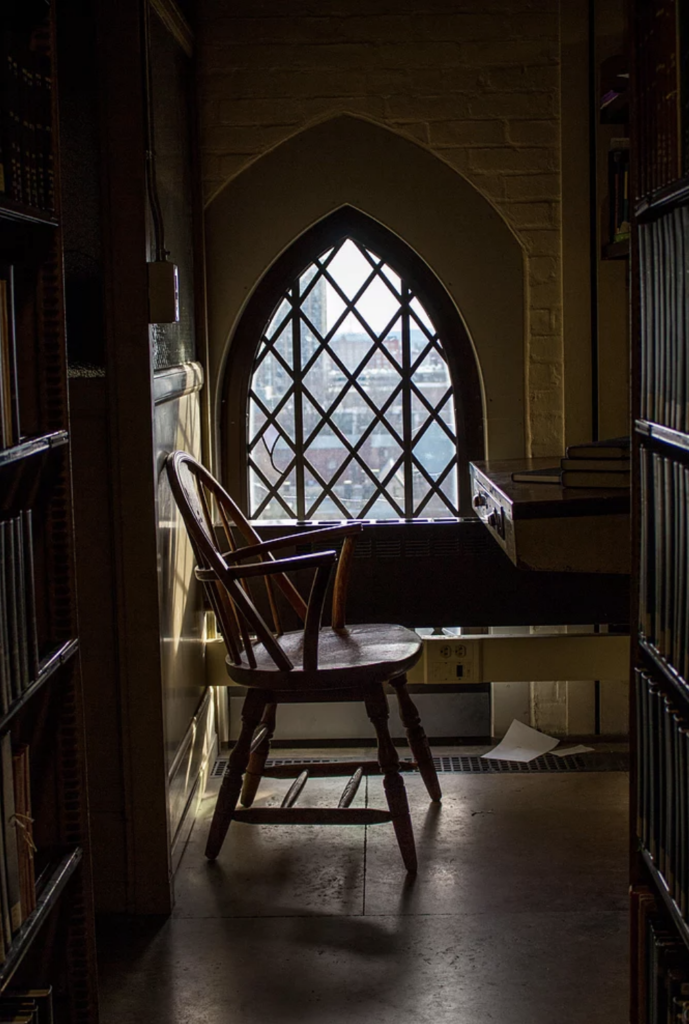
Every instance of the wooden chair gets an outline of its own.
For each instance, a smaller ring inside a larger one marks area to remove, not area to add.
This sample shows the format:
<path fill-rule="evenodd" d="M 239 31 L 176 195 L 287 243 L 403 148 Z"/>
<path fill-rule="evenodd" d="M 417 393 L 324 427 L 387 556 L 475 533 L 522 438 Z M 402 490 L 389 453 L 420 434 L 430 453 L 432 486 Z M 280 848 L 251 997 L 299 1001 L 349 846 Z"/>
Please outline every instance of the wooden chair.
<path fill-rule="evenodd" d="M 203 582 L 225 640 L 227 673 L 232 681 L 249 689 L 242 709 L 242 727 L 223 778 L 207 842 L 206 857 L 216 859 L 232 820 L 268 824 L 363 824 L 392 822 L 407 871 L 416 872 L 417 858 L 405 787 L 400 771 L 418 767 L 432 801 L 440 801 L 441 793 L 428 741 L 406 686 L 406 673 L 420 658 L 421 645 L 416 633 L 397 625 L 345 625 L 345 599 L 354 541 L 363 524 L 354 522 L 263 542 L 231 498 L 206 469 L 183 451 L 169 455 L 166 465 L 172 491 L 185 522 L 198 564 L 195 575 Z M 265 767 L 279 703 L 363 701 L 377 737 L 378 760 Z M 294 806 L 309 776 L 320 777 L 350 774 L 337 808 L 299 808 Z M 414 761 L 401 764 L 388 728 L 389 711 L 383 684 L 390 682 L 395 691 Z M 350 808 L 363 775 L 382 773 L 388 809 Z M 251 807 L 262 776 L 296 778 L 280 807 Z M 328 542 L 342 538 L 343 542 L 339 561 L 335 549 L 277 559 L 273 552 L 308 541 Z M 270 629 L 257 608 L 248 582 L 258 578 L 264 581 L 274 628 Z M 304 624 L 301 630 L 283 632 L 277 593 L 283 596 Z M 285 573 L 306 568 L 315 570 L 307 602 Z M 324 602 L 332 570 L 336 563 L 331 627 L 321 626 Z M 215 503 L 228 548 L 224 553 L 218 545 L 211 515 Z"/>

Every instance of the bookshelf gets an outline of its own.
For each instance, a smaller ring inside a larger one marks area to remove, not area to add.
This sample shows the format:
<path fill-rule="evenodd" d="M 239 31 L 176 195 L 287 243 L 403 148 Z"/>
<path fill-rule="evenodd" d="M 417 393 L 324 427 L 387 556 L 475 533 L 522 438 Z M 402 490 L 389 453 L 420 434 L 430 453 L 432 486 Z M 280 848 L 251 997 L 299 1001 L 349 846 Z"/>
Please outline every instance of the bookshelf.
<path fill-rule="evenodd" d="M 629 432 L 629 337 L 628 320 L 629 298 L 629 245 L 630 223 L 629 200 L 629 46 L 626 10 L 623 0 L 596 0 L 589 8 L 589 65 L 590 71 L 589 148 L 591 341 L 592 380 L 591 435 L 597 438 L 621 436 Z"/>
<path fill-rule="evenodd" d="M 3 102 L 0 106 L 0 1014 L 21 1004 L 23 1020 L 90 1024 L 97 1020 L 96 970 L 85 781 L 83 717 L 75 602 L 70 453 L 60 211 L 54 9 L 43 0 L 10 0 L 0 14 L 0 54 Z"/>
<path fill-rule="evenodd" d="M 631 1020 L 637 1024 L 682 1020 L 689 1014 L 689 384 L 689 196 L 686 105 L 689 94 L 684 78 L 689 42 L 678 0 L 638 0 L 632 5 L 634 53 L 632 95 L 632 194 L 634 198 L 632 245 L 632 362 L 634 486 L 633 497 L 634 576 L 638 583 L 638 629 L 632 656 L 634 769 L 631 788 L 632 977 Z"/>

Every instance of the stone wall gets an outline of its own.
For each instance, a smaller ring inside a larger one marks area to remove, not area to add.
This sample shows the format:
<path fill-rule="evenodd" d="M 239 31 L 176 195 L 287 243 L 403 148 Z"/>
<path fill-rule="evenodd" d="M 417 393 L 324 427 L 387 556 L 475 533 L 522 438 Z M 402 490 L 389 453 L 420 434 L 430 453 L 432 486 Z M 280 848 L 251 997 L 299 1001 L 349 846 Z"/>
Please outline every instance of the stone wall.
<path fill-rule="evenodd" d="M 344 112 L 368 118 L 424 146 L 466 178 L 497 208 L 517 237 L 525 253 L 527 293 L 526 327 L 527 447 L 535 454 L 559 453 L 563 445 L 563 389 L 561 242 L 560 84 L 560 29 L 558 0 L 465 0 L 459 3 L 444 0 L 324 0 L 200 0 L 199 50 L 204 188 L 209 203 L 229 180 L 272 148 L 313 123 Z"/>

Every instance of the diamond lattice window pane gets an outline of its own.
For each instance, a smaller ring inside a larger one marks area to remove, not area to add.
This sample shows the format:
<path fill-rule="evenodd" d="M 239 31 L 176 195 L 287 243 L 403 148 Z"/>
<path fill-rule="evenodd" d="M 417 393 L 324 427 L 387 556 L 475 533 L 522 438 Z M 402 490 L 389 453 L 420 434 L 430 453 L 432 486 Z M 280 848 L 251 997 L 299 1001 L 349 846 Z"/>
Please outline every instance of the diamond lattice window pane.
<path fill-rule="evenodd" d="M 388 359 L 392 361 L 393 365 L 401 371 L 404 363 L 403 324 L 403 320 L 400 316 L 391 325 L 384 340 L 383 347 Z"/>
<path fill-rule="evenodd" d="M 425 476 L 415 464 L 412 471 L 413 502 L 414 514 L 418 513 L 424 499 L 431 489 L 431 485 Z"/>
<path fill-rule="evenodd" d="M 395 295 L 401 297 L 402 291 L 402 282 L 400 277 L 386 264 L 381 265 L 381 274 L 388 283 Z"/>
<path fill-rule="evenodd" d="M 350 374 L 354 374 L 358 368 L 372 350 L 374 343 L 368 335 L 356 334 L 338 334 L 328 342 L 328 349 L 334 353 Z"/>
<path fill-rule="evenodd" d="M 416 391 L 413 391 L 411 395 L 411 422 L 412 436 L 415 438 L 420 431 L 424 429 L 432 415 L 427 405 Z M 420 389 L 422 395 L 425 394 L 424 389 Z"/>
<path fill-rule="evenodd" d="M 323 422 L 323 416 L 308 398 L 305 395 L 302 400 L 302 413 L 303 433 L 304 439 L 309 438 L 320 427 Z"/>
<path fill-rule="evenodd" d="M 389 289 L 380 277 L 376 277 L 367 287 L 357 303 L 357 309 L 375 335 L 380 336 L 383 332 L 387 333 L 387 329 L 391 322 L 399 313 L 399 302 L 394 298 Z"/>
<path fill-rule="evenodd" d="M 339 438 L 330 427 L 325 425 L 313 439 L 306 450 L 306 457 L 310 466 L 326 481 L 330 481 L 335 476 L 349 456 L 349 451 L 342 444 Z"/>
<path fill-rule="evenodd" d="M 459 501 L 458 494 L 458 475 L 456 467 L 453 467 L 441 485 L 441 490 L 450 506 L 455 510 L 458 508 Z"/>
<path fill-rule="evenodd" d="M 430 339 L 410 319 L 410 357 L 411 365 L 415 368 L 427 359 L 432 350 L 432 344 Z"/>
<path fill-rule="evenodd" d="M 324 278 L 325 305 L 326 311 L 326 327 L 327 331 L 331 331 L 348 307 L 337 290 L 333 286 L 331 283 Z M 342 330 L 338 326 L 338 331 Z"/>
<path fill-rule="evenodd" d="M 295 397 L 292 393 L 281 408 L 276 417 L 276 423 L 281 428 L 281 432 L 289 438 L 295 438 Z"/>
<path fill-rule="evenodd" d="M 304 506 L 306 519 L 313 517 L 313 509 L 319 501 L 323 494 L 323 481 L 306 461 L 304 464 Z"/>
<path fill-rule="evenodd" d="M 273 488 L 269 488 L 256 470 L 250 467 L 249 479 L 250 495 L 250 514 L 255 516 L 260 508 L 260 517 L 264 519 L 275 518 L 279 519 L 289 516 L 293 517 L 297 515 L 296 493 L 296 474 L 294 470 L 283 481 L 277 493 L 273 492 Z"/>
<path fill-rule="evenodd" d="M 377 408 L 381 409 L 388 401 L 392 395 L 401 385 L 400 373 L 384 352 L 379 349 L 373 354 L 364 367 L 358 377 L 358 383 L 373 402 Z"/>
<path fill-rule="evenodd" d="M 316 267 L 311 267 L 308 274 L 302 277 L 300 283 L 300 308 L 302 316 L 302 347 L 305 342 L 313 342 L 314 339 L 323 338 L 327 331 L 327 316 L 326 281 L 321 274 L 316 275 Z"/>
<path fill-rule="evenodd" d="M 446 468 L 449 462 L 456 457 L 456 449 L 452 442 L 440 425 L 436 422 L 432 422 L 423 433 L 413 446 L 413 453 L 414 457 L 432 479 L 437 480 Z"/>
<path fill-rule="evenodd" d="M 270 341 L 276 332 L 279 332 L 284 325 L 284 322 L 292 310 L 291 302 L 286 298 L 284 298 L 273 315 L 264 333 L 266 338 Z"/>
<path fill-rule="evenodd" d="M 266 414 L 256 402 L 252 400 L 249 404 L 249 444 L 252 445 L 259 430 L 263 427 L 267 420 Z"/>
<path fill-rule="evenodd" d="M 265 356 L 253 377 L 252 384 L 252 391 L 269 410 L 274 410 L 292 385 L 292 377 L 272 352 L 267 352 Z"/>
<path fill-rule="evenodd" d="M 271 343 L 271 351 L 279 353 L 289 369 L 293 370 L 293 326 L 291 318 L 275 336 Z"/>
<path fill-rule="evenodd" d="M 403 509 L 398 508 L 387 498 L 381 495 L 376 500 L 372 506 L 366 511 L 366 518 L 383 520 L 387 520 L 399 518 L 403 515 Z"/>
<path fill-rule="evenodd" d="M 278 485 L 294 459 L 294 453 L 287 439 L 278 434 L 277 437 L 270 437 L 262 436 L 251 451 L 250 459 L 251 463 L 262 475 L 267 483 L 274 485 Z"/>
<path fill-rule="evenodd" d="M 310 368 L 303 379 L 304 386 L 314 400 L 318 402 L 326 412 L 341 391 L 343 386 L 348 380 L 331 358 L 327 351 L 323 350 L 312 363 Z"/>
<path fill-rule="evenodd" d="M 359 392 L 350 387 L 346 392 L 343 399 L 331 415 L 331 421 L 336 425 L 352 446 L 357 444 L 376 416 L 375 410 L 361 398 Z"/>
<path fill-rule="evenodd" d="M 363 513 L 364 508 L 377 492 L 377 481 L 363 470 L 360 465 L 352 461 L 341 473 L 333 489 L 338 498 L 346 507 L 351 518 L 359 518 Z"/>
<path fill-rule="evenodd" d="M 348 298 L 352 300 L 374 270 L 357 245 L 347 238 L 328 265 L 328 271 Z"/>
<path fill-rule="evenodd" d="M 441 401 L 450 387 L 450 380 L 448 367 L 435 349 L 430 349 L 422 359 L 416 364 L 413 375 L 414 387 L 422 393 L 432 407 L 435 408 Z"/>
<path fill-rule="evenodd" d="M 251 453 L 252 460 L 264 471 L 268 479 L 275 483 L 279 483 L 279 477 L 287 470 L 294 459 L 295 453 L 294 444 L 290 437 L 274 426 L 270 425 L 265 429 L 252 448 Z"/>
<path fill-rule="evenodd" d="M 448 504 L 439 494 L 435 493 L 424 507 L 422 514 L 424 518 L 444 518 L 452 515 L 456 515 L 456 503 Z"/>
<path fill-rule="evenodd" d="M 308 512 L 308 517 L 326 521 L 340 520 L 354 517 L 346 506 L 342 509 L 331 496 L 326 495 L 320 501 L 314 502 Z"/>
<path fill-rule="evenodd" d="M 455 411 L 451 391 L 447 398 L 438 411 L 438 418 L 447 425 L 453 435 L 455 432 Z"/>
<path fill-rule="evenodd" d="M 360 454 L 369 470 L 381 480 L 387 478 L 402 456 L 403 450 L 397 441 L 389 431 L 379 423 L 369 435 L 360 449 Z"/>
<path fill-rule="evenodd" d="M 431 319 L 417 297 L 413 297 L 410 302 L 410 307 L 416 319 L 421 327 L 432 337 L 437 333 Z"/>

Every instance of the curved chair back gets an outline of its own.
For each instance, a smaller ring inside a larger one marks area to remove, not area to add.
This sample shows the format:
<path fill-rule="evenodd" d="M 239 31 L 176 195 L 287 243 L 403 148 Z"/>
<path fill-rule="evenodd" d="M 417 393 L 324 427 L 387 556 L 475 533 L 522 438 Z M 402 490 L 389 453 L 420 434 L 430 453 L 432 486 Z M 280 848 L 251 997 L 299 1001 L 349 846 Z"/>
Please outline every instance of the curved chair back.
<path fill-rule="evenodd" d="M 289 536 L 270 541 L 263 541 L 228 493 L 206 469 L 186 452 L 176 451 L 167 458 L 166 468 L 172 492 L 186 526 L 198 565 L 196 575 L 203 583 L 225 641 L 230 660 L 234 665 L 255 668 L 254 642 L 262 643 L 278 669 L 289 671 L 294 666 L 278 642 L 283 632 L 276 590 L 281 593 L 304 624 L 303 668 L 315 669 L 318 662 L 318 641 L 324 601 L 331 571 L 338 557 L 334 550 L 280 559 L 274 557 L 272 550 L 299 542 L 300 536 Z M 346 557 L 342 559 L 335 587 L 334 627 L 344 628 L 343 604 L 353 535 L 361 531 L 361 524 L 353 523 L 346 526 L 312 531 L 310 536 L 344 536 Z M 273 622 L 272 628 L 265 622 L 252 597 L 247 580 L 257 577 L 263 578 Z M 285 573 L 307 567 L 316 569 L 309 599 L 305 600 Z M 215 507 L 227 546 L 224 552 L 218 544 L 213 517 Z"/>

